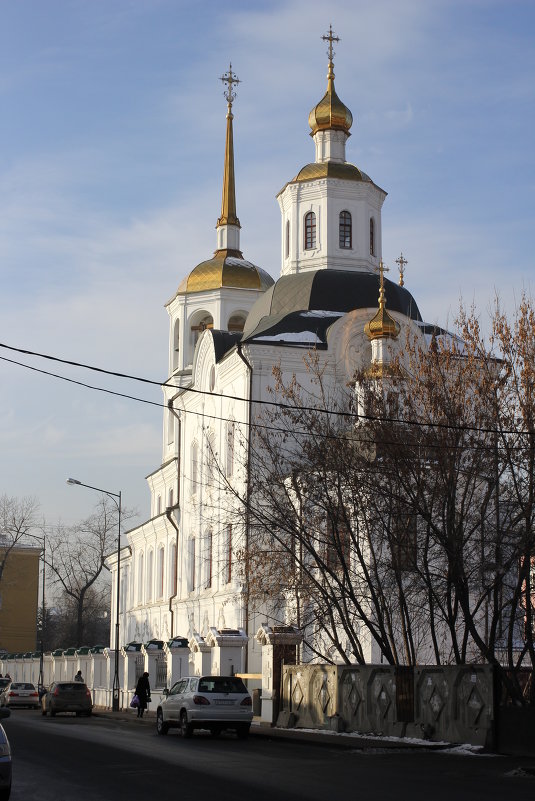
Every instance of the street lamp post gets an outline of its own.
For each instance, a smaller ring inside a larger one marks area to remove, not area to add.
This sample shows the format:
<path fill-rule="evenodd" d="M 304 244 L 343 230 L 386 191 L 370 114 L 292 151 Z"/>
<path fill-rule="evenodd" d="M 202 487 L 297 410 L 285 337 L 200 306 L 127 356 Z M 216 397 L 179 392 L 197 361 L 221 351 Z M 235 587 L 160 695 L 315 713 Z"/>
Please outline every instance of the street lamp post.
<path fill-rule="evenodd" d="M 41 629 L 40 652 L 40 666 L 38 684 L 38 689 L 44 689 L 44 636 L 46 620 L 45 588 L 46 568 L 46 536 L 43 534 L 43 564 L 42 587 L 42 612 Z"/>
<path fill-rule="evenodd" d="M 112 711 L 119 712 L 119 707 L 120 683 L 119 678 L 119 642 L 120 620 L 120 571 L 121 549 L 120 543 L 121 529 L 121 492 L 115 493 L 86 484 L 78 480 L 71 478 L 67 478 L 67 484 L 72 485 L 79 485 L 105 494 L 113 500 L 117 507 L 118 513 L 117 565 L 116 610 L 115 635 L 115 658 L 112 703 Z"/>
<path fill-rule="evenodd" d="M 41 626 L 40 649 L 40 665 L 38 681 L 38 690 L 42 690 L 44 686 L 44 636 L 46 616 L 46 598 L 45 594 L 46 572 L 46 536 L 44 533 L 42 537 L 28 533 L 25 535 L 42 543 L 42 551 L 41 553 L 43 561 L 42 576 L 42 593 Z"/>

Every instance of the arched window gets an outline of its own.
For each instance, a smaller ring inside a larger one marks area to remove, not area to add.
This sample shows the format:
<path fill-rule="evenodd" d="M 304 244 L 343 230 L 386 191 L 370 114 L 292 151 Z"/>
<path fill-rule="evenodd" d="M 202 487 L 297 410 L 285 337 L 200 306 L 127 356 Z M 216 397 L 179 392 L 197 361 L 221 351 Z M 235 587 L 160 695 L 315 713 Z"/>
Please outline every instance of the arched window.
<path fill-rule="evenodd" d="M 173 543 L 171 547 L 170 563 L 169 568 L 169 595 L 174 595 L 177 591 L 177 548 L 176 543 Z"/>
<path fill-rule="evenodd" d="M 288 219 L 286 223 L 285 242 L 285 257 L 287 258 L 289 257 L 290 249 L 290 222 Z"/>
<path fill-rule="evenodd" d="M 120 612 L 125 613 L 127 606 L 127 600 L 128 584 L 129 578 L 128 567 L 121 570 L 120 581 Z"/>
<path fill-rule="evenodd" d="M 375 228 L 374 219 L 370 217 L 370 255 L 375 256 Z"/>
<path fill-rule="evenodd" d="M 228 322 L 227 329 L 230 332 L 243 332 L 245 325 L 246 315 L 243 313 L 235 313 L 230 317 Z"/>
<path fill-rule="evenodd" d="M 163 598 L 164 592 L 164 548 L 163 546 L 159 548 L 158 555 L 158 577 L 157 598 Z"/>
<path fill-rule="evenodd" d="M 226 476 L 232 476 L 234 469 L 234 459 L 235 437 L 235 424 L 233 420 L 228 420 L 226 428 Z"/>
<path fill-rule="evenodd" d="M 178 368 L 178 361 L 180 341 L 180 337 L 179 333 L 180 329 L 180 320 L 177 319 L 174 324 L 173 333 L 172 358 L 173 371 Z"/>
<path fill-rule="evenodd" d="M 316 246 L 316 216 L 314 212 L 308 212 L 305 216 L 305 240 L 304 244 L 305 250 L 310 249 L 314 249 Z"/>
<path fill-rule="evenodd" d="M 213 542 L 213 537 L 212 530 L 210 529 L 206 532 L 205 539 L 204 564 L 204 584 L 205 588 L 210 588 L 212 585 L 212 564 Z"/>
<path fill-rule="evenodd" d="M 206 486 L 209 492 L 213 486 L 216 469 L 216 461 L 217 457 L 215 443 L 215 435 L 213 431 L 208 431 L 205 440 L 205 466 Z"/>
<path fill-rule="evenodd" d="M 188 588 L 190 592 L 195 589 L 196 569 L 196 557 L 195 538 L 191 537 L 189 540 L 189 565 Z"/>
<path fill-rule="evenodd" d="M 193 495 L 197 492 L 199 476 L 198 461 L 198 446 L 195 441 L 192 446 L 191 453 L 191 491 Z"/>
<path fill-rule="evenodd" d="M 138 587 L 137 598 L 138 604 L 142 604 L 144 599 L 144 558 L 143 553 L 140 553 L 138 561 Z"/>
<path fill-rule="evenodd" d="M 175 418 L 173 413 L 170 409 L 167 412 L 168 417 L 167 418 L 167 444 L 170 445 L 174 442 L 174 428 Z"/>
<path fill-rule="evenodd" d="M 147 574 L 147 578 L 146 582 L 147 588 L 146 599 L 151 602 L 153 595 L 153 570 L 154 554 L 152 550 L 148 554 Z"/>
<path fill-rule="evenodd" d="M 212 315 L 205 312 L 197 314 L 190 326 L 191 332 L 191 358 L 197 342 L 203 332 L 208 329 L 213 329 L 214 323 Z"/>
<path fill-rule="evenodd" d="M 226 528 L 226 535 L 224 545 L 224 555 L 223 553 L 224 560 L 223 579 L 224 583 L 230 583 L 232 580 L 232 524 L 228 524 Z"/>
<path fill-rule="evenodd" d="M 352 218 L 350 212 L 346 210 L 339 213 L 339 247 L 342 249 L 352 249 Z"/>

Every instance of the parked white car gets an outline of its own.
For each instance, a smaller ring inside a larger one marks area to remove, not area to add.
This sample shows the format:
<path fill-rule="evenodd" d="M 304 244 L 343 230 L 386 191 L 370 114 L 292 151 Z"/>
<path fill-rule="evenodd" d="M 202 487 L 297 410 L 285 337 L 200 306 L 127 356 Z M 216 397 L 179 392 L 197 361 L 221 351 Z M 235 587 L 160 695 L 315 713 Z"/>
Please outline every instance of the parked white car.
<path fill-rule="evenodd" d="M 10 745 L 7 736 L 3 727 L 0 722 L 0 801 L 8 801 L 11 792 L 12 772 L 12 763 Z M 0 708 L 0 720 L 10 716 L 10 710 L 6 708 Z"/>
<path fill-rule="evenodd" d="M 248 736 L 253 715 L 251 697 L 242 680 L 234 676 L 203 676 L 201 677 L 185 677 L 176 682 L 169 690 L 165 689 L 157 710 L 157 733 L 164 736 L 171 727 L 180 727 L 182 736 L 191 737 L 195 729 L 209 729 L 215 737 L 224 729 L 234 729 L 241 740 Z"/>

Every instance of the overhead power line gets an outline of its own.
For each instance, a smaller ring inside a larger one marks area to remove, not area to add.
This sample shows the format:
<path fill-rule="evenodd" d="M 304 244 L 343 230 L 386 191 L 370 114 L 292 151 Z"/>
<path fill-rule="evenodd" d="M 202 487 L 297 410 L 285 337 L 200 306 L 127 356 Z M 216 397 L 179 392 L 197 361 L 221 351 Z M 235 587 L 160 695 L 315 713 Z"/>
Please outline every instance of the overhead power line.
<path fill-rule="evenodd" d="M 239 396 L 202 390 L 194 387 L 182 387 L 171 384 L 167 381 L 160 382 L 121 372 L 111 370 L 46 354 L 31 351 L 0 343 L 0 347 L 19 353 L 89 370 L 114 377 L 128 379 L 163 388 L 168 387 L 182 392 L 220 398 L 245 403 L 251 402 L 257 405 L 269 406 L 288 411 L 317 413 L 353 419 L 357 418 L 371 422 L 396 423 L 424 428 L 431 428 L 488 434 L 514 435 L 519 436 L 532 434 L 534 432 L 519 430 L 500 430 L 496 428 L 473 426 L 439 422 L 410 420 L 403 418 L 385 417 L 311 406 L 296 405 L 262 399 L 249 399 Z M 0 360 L 86 388 L 161 408 L 167 408 L 167 404 L 157 402 L 89 384 L 0 356 Z M 184 412 L 222 421 L 228 419 L 191 410 L 183 410 Z M 288 430 L 266 426 L 259 426 L 255 423 L 258 427 L 284 432 Z"/>

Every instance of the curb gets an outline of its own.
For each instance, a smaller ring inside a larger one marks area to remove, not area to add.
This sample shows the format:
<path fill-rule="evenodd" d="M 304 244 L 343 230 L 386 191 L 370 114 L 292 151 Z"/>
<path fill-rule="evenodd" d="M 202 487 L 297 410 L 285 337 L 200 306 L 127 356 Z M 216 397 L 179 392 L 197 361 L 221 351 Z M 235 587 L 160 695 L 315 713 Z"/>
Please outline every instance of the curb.
<path fill-rule="evenodd" d="M 363 735 L 340 734 L 335 732 L 277 728 L 258 721 L 253 721 L 250 731 L 250 735 L 256 738 L 287 740 L 310 745 L 319 745 L 337 748 L 356 750 L 368 750 L 372 749 L 391 750 L 441 750 L 452 747 L 451 743 L 437 743 L 430 741 L 403 741 Z M 138 719 L 135 710 L 122 710 L 116 713 L 104 707 L 97 707 L 92 710 L 95 717 L 142 726 L 156 726 L 156 714 L 153 710 L 145 712 L 143 718 Z"/>

